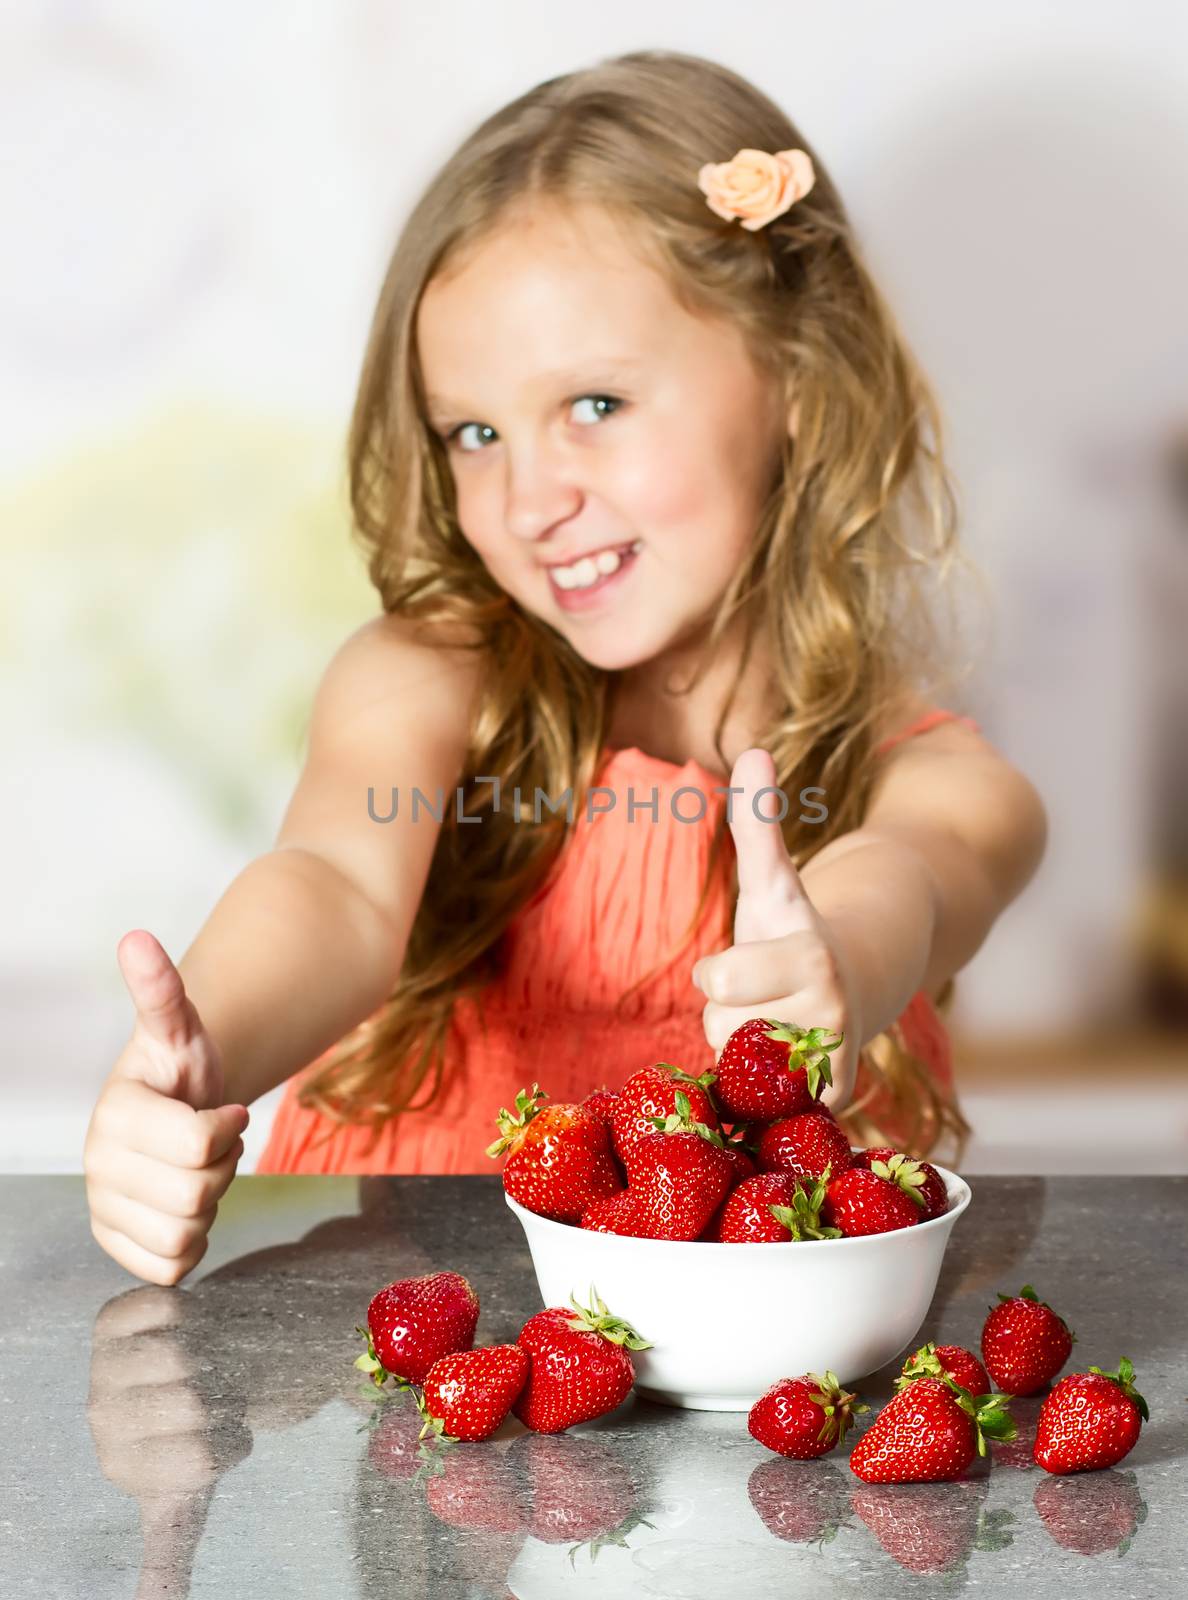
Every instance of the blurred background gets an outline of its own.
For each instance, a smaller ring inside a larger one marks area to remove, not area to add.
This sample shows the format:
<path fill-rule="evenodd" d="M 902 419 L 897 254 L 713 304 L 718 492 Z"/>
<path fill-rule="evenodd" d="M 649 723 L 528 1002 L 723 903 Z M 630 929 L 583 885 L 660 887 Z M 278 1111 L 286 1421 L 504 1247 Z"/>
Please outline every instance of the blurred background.
<path fill-rule="evenodd" d="M 148 927 L 178 960 L 232 876 L 271 844 L 298 771 L 312 690 L 340 639 L 378 608 L 347 534 L 343 441 L 370 313 L 394 231 L 426 176 L 480 118 L 541 79 L 631 48 L 675 48 L 722 59 L 784 104 L 838 181 L 867 255 L 943 403 L 967 544 L 993 585 L 994 625 L 960 705 L 1043 792 L 1052 836 L 1041 872 L 958 979 L 953 1027 L 965 1110 L 976 1131 L 966 1171 L 1186 1170 L 1188 1163 L 1188 651 L 1188 10 L 1156 3 L 953 7 L 936 0 L 830 6 L 736 0 L 725 28 L 715 8 L 612 1 L 559 16 L 553 4 L 411 6 L 367 0 L 177 6 L 29 2 L 0 14 L 0 203 L 5 247 L 0 258 L 0 693 L 5 759 L 0 781 L 0 866 L 10 917 L 0 928 L 0 1171 L 78 1171 L 89 1109 L 132 1024 L 114 949 L 128 929 Z M 263 1143 L 275 1095 L 254 1106 L 245 1171 Z"/>

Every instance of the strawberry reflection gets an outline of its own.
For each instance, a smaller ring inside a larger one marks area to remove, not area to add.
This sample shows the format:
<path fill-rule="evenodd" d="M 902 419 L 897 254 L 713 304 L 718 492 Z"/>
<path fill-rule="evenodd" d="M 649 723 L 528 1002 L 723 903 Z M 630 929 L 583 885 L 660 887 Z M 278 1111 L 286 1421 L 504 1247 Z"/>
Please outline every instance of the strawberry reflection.
<path fill-rule="evenodd" d="M 864 1485 L 851 1491 L 852 1509 L 873 1534 L 886 1553 L 902 1568 L 918 1575 L 956 1574 L 973 1550 L 991 1551 L 1004 1549 L 1012 1542 L 1015 1517 L 1009 1510 L 984 1510 L 989 1481 L 983 1477 L 944 1483 Z"/>
<path fill-rule="evenodd" d="M 598 1550 L 610 1543 L 624 1544 L 627 1533 L 642 1523 L 636 1512 L 637 1489 L 627 1463 L 605 1442 L 578 1436 L 525 1434 L 512 1442 L 507 1455 L 521 1476 L 528 1508 L 528 1531 L 541 1542 L 580 1545 L 596 1542 Z"/>
<path fill-rule="evenodd" d="M 1147 1518 L 1147 1506 L 1139 1491 L 1134 1472 L 1105 1470 L 1068 1476 L 1045 1476 L 1035 1489 L 1033 1504 L 1050 1537 L 1061 1547 L 1086 1556 L 1114 1553 L 1121 1556 L 1128 1552 L 1139 1525 Z"/>
<path fill-rule="evenodd" d="M 785 1543 L 825 1545 L 852 1519 L 846 1480 L 833 1463 L 825 1461 L 803 1462 L 775 1456 L 759 1462 L 748 1478 L 748 1493 L 752 1505 L 770 1533 Z"/>

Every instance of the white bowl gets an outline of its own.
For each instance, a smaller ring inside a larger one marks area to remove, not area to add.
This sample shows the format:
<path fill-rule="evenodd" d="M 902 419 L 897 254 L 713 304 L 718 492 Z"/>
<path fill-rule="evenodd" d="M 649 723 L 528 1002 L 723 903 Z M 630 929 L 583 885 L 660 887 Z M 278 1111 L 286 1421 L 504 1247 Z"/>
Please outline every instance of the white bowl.
<path fill-rule="evenodd" d="M 844 1385 L 868 1375 L 910 1346 L 928 1313 L 951 1230 L 972 1199 L 967 1182 L 939 1166 L 949 1197 L 949 1208 L 942 1217 L 888 1233 L 834 1240 L 760 1244 L 646 1239 L 588 1230 L 541 1217 L 504 1195 L 524 1229 L 545 1306 L 567 1306 L 571 1295 L 588 1305 L 592 1286 L 613 1313 L 628 1320 L 653 1347 L 632 1353 L 638 1393 L 648 1399 L 695 1409 L 745 1411 L 777 1379 L 830 1369 Z"/>

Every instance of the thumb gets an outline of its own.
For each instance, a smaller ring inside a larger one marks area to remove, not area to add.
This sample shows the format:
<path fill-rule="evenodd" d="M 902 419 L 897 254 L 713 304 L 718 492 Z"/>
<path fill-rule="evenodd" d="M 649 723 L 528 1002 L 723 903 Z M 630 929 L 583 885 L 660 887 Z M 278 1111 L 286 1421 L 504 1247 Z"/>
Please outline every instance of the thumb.
<path fill-rule="evenodd" d="M 144 1047 L 137 1058 L 137 1075 L 162 1094 L 184 1101 L 197 1111 L 221 1106 L 223 1098 L 223 1074 L 220 1054 L 187 996 L 182 976 L 158 940 L 145 930 L 135 930 L 124 937 L 117 947 L 117 961 L 137 1014 L 137 1031 Z"/>
<path fill-rule="evenodd" d="M 737 858 L 739 899 L 736 909 L 734 935 L 736 943 L 779 936 L 812 926 L 812 914 L 800 878 L 785 844 L 779 818 L 788 801 L 779 791 L 774 762 L 768 751 L 755 746 L 741 753 L 734 764 L 730 786 L 741 791 L 734 796 L 730 825 Z"/>

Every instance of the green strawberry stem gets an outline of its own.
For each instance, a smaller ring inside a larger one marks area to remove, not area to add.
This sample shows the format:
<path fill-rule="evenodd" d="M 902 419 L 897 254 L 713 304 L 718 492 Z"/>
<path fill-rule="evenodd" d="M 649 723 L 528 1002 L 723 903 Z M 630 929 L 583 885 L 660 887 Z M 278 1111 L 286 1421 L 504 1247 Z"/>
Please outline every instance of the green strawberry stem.
<path fill-rule="evenodd" d="M 611 1314 L 592 1284 L 590 1288 L 591 1305 L 587 1307 L 578 1302 L 571 1292 L 570 1302 L 579 1315 L 570 1321 L 568 1326 L 576 1331 L 590 1331 L 599 1333 L 610 1342 L 624 1346 L 631 1351 L 652 1348 L 651 1342 L 642 1338 L 628 1322 Z"/>
<path fill-rule="evenodd" d="M 1108 1372 L 1096 1366 L 1089 1366 L 1089 1372 L 1103 1377 L 1116 1384 L 1128 1398 L 1134 1402 L 1144 1421 L 1149 1421 L 1149 1408 L 1144 1398 L 1134 1387 L 1133 1382 L 1135 1374 L 1133 1366 L 1129 1358 L 1121 1358 L 1117 1372 Z"/>
<path fill-rule="evenodd" d="M 423 1425 L 418 1436 L 419 1440 L 424 1440 L 428 1434 L 447 1443 L 459 1443 L 456 1437 L 446 1432 L 444 1419 L 438 1417 L 430 1412 L 422 1390 L 415 1393 L 415 1402 L 423 1420 Z"/>
<path fill-rule="evenodd" d="M 1009 1410 L 1010 1396 L 1003 1394 L 991 1394 L 974 1397 L 971 1392 L 946 1375 L 941 1374 L 941 1379 L 953 1392 L 959 1405 L 972 1420 L 977 1438 L 977 1450 L 980 1457 L 987 1454 L 987 1438 L 1002 1442 L 1009 1442 L 1017 1436 L 1017 1426 Z"/>
<path fill-rule="evenodd" d="M 353 1365 L 368 1374 L 375 1385 L 382 1388 L 387 1378 L 391 1377 L 396 1389 L 406 1389 L 412 1387 L 407 1380 L 396 1374 L 389 1373 L 378 1359 L 369 1329 L 356 1325 L 355 1331 L 364 1338 L 367 1344 L 367 1351 L 356 1358 Z"/>
<path fill-rule="evenodd" d="M 935 1342 L 929 1342 L 922 1346 L 911 1356 L 906 1364 L 906 1369 L 895 1379 L 894 1388 L 899 1389 L 905 1388 L 918 1378 L 924 1376 L 932 1376 L 944 1379 L 947 1373 L 936 1352 L 937 1348 Z"/>
<path fill-rule="evenodd" d="M 886 1160 L 871 1161 L 870 1170 L 878 1176 L 892 1182 L 921 1208 L 926 1205 L 921 1189 L 928 1179 L 919 1162 L 900 1153 L 896 1153 Z"/>
<path fill-rule="evenodd" d="M 823 1376 L 816 1373 L 808 1374 L 809 1379 L 816 1383 L 818 1391 L 811 1395 L 812 1400 L 824 1409 L 826 1419 L 817 1436 L 819 1440 L 832 1439 L 841 1443 L 856 1414 L 866 1412 L 871 1408 L 855 1393 L 842 1389 L 835 1373 L 827 1369 Z"/>
<path fill-rule="evenodd" d="M 535 1082 L 530 1093 L 522 1089 L 516 1095 L 514 1115 L 502 1106 L 497 1115 L 497 1125 L 501 1135 L 486 1148 L 486 1156 L 496 1158 L 514 1144 L 518 1137 L 541 1108 L 536 1102 L 548 1098 Z"/>
<path fill-rule="evenodd" d="M 843 1237 L 839 1228 L 822 1226 L 820 1213 L 825 1200 L 827 1187 L 831 1174 L 831 1166 L 827 1165 L 821 1177 L 808 1190 L 805 1180 L 798 1180 L 794 1191 L 793 1204 L 788 1207 L 772 1203 L 768 1208 L 778 1221 L 790 1230 L 792 1241 L 802 1242 L 808 1240 L 835 1239 Z"/>
<path fill-rule="evenodd" d="M 710 1128 L 706 1125 L 693 1119 L 690 1102 L 686 1094 L 678 1089 L 675 1095 L 675 1111 L 666 1118 L 657 1117 L 646 1119 L 652 1121 L 658 1131 L 666 1133 L 685 1132 L 693 1132 L 720 1148 L 725 1149 L 725 1142 L 720 1132 Z"/>
<path fill-rule="evenodd" d="M 812 1099 L 817 1100 L 822 1082 L 832 1086 L 831 1065 L 828 1058 L 829 1053 L 838 1048 L 844 1040 L 845 1034 L 840 1031 L 832 1042 L 826 1043 L 827 1030 L 819 1027 L 806 1029 L 777 1019 L 763 1019 L 769 1023 L 768 1037 L 789 1046 L 787 1069 L 790 1073 L 804 1067 L 806 1074 L 806 1083 Z"/>
<path fill-rule="evenodd" d="M 656 1067 L 669 1073 L 675 1082 L 695 1085 L 708 1092 L 711 1086 L 717 1079 L 717 1073 L 709 1070 L 699 1076 L 692 1076 L 681 1069 L 666 1062 L 657 1062 Z"/>

